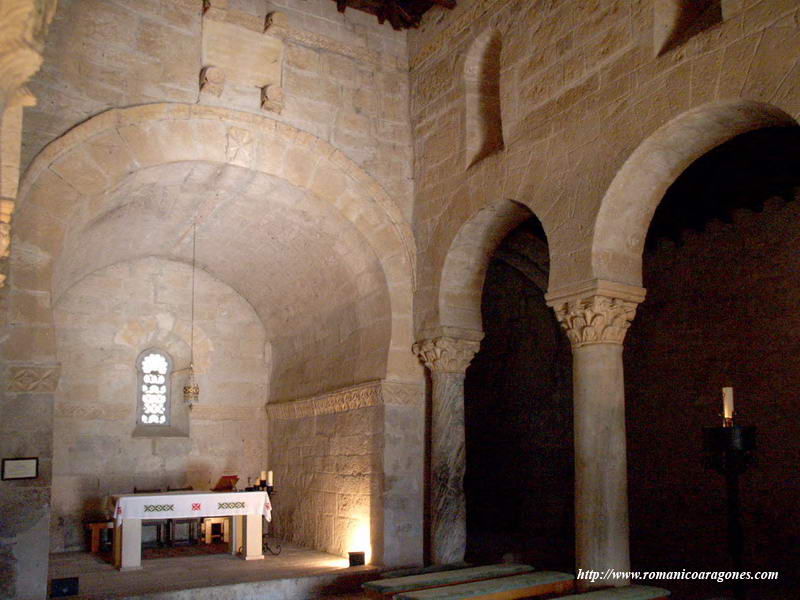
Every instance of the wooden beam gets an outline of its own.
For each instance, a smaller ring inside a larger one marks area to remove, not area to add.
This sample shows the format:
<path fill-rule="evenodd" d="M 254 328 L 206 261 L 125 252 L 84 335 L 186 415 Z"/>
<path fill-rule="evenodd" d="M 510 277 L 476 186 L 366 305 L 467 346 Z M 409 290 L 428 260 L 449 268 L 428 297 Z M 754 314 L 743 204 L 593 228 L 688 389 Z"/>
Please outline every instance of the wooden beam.
<path fill-rule="evenodd" d="M 450 9 L 451 9 L 455 8 L 456 4 L 456 0 L 428 0 L 430 1 L 434 4 Z"/>

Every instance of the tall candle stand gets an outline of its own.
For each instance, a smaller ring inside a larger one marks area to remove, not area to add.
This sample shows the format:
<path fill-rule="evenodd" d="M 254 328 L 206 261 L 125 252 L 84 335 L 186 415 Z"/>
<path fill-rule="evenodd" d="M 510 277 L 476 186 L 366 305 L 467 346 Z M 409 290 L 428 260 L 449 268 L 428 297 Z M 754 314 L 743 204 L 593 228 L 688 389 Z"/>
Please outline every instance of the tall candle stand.
<path fill-rule="evenodd" d="M 752 462 L 754 457 L 756 434 L 756 427 L 733 425 L 733 417 L 725 418 L 723 427 L 703 427 L 704 446 L 708 462 L 708 466 L 725 477 L 727 504 L 727 534 L 728 550 L 732 561 L 733 571 L 743 571 L 743 556 L 744 536 L 741 522 L 739 492 L 739 476 L 745 472 Z M 735 580 L 733 585 L 734 597 L 738 600 L 745 599 L 745 591 L 743 585 L 739 580 Z"/>

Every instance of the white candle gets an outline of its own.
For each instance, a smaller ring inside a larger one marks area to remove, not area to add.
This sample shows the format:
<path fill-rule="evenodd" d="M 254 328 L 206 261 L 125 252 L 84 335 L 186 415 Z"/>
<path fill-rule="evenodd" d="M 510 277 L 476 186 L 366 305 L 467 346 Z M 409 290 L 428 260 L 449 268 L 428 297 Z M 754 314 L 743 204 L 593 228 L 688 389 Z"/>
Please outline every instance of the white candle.
<path fill-rule="evenodd" d="M 723 403 L 723 415 L 725 420 L 733 419 L 734 410 L 733 389 L 732 387 L 722 387 Z"/>
<path fill-rule="evenodd" d="M 265 482 L 267 478 L 267 476 L 266 471 L 262 470 L 260 474 L 260 480 L 261 482 Z"/>
<path fill-rule="evenodd" d="M 273 486 L 273 470 L 272 472 L 271 470 L 267 472 L 267 485 L 269 486 Z"/>

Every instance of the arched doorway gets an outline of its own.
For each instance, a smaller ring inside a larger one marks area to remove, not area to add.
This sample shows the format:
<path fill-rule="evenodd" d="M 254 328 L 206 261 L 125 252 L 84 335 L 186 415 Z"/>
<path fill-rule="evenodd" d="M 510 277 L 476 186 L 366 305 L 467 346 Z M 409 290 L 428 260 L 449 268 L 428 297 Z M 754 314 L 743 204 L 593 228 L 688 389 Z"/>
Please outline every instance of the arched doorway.
<path fill-rule="evenodd" d="M 551 309 L 545 303 L 549 272 L 548 246 L 544 230 L 536 217 L 531 216 L 507 235 L 492 254 L 483 286 L 481 307 L 485 337 L 467 372 L 465 386 L 467 472 L 465 480 L 468 523 L 468 558 L 477 561 L 497 561 L 507 554 L 541 568 L 574 569 L 574 524 L 573 491 L 574 483 L 572 405 L 572 360 L 569 342 Z"/>
<path fill-rule="evenodd" d="M 800 190 L 800 127 L 770 127 L 741 134 L 697 158 L 670 186 L 655 212 L 646 241 L 642 271 L 649 298 L 640 307 L 626 344 L 626 387 L 632 568 L 677 572 L 685 568 L 704 571 L 735 570 L 727 551 L 724 479 L 709 469 L 703 455 L 701 427 L 721 425 L 721 387 L 734 387 L 738 424 L 758 426 L 757 462 L 741 477 L 742 521 L 745 531 L 744 570 L 779 572 L 782 579 L 796 575 L 800 530 L 797 520 L 800 492 L 793 483 L 800 454 L 800 425 L 794 416 L 800 405 L 793 392 L 800 384 L 798 352 L 800 325 L 796 309 L 800 263 L 800 203 L 795 202 Z M 671 590 L 690 600 L 721 595 L 730 583 L 675 581 Z M 750 582 L 751 593 L 760 598 L 773 597 L 775 582 Z"/>

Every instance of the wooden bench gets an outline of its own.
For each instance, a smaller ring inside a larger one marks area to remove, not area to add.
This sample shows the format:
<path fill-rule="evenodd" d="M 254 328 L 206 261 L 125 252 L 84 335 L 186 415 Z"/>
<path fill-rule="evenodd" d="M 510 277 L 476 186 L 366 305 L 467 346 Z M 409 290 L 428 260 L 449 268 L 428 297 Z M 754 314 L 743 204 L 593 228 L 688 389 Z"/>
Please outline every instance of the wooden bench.
<path fill-rule="evenodd" d="M 666 599 L 670 596 L 670 592 L 665 589 L 654 587 L 633 585 L 622 587 L 612 588 L 596 591 L 566 596 L 558 600 L 646 600 L 662 600 Z"/>
<path fill-rule="evenodd" d="M 546 595 L 558 595 L 573 591 L 575 583 L 574 576 L 567 573 L 548 571 L 537 571 L 524 574 L 485 580 L 418 591 L 404 592 L 396 596 L 396 600 L 456 600 L 469 599 L 492 600 L 514 600 Z"/>
<path fill-rule="evenodd" d="M 391 578 L 396 578 L 423 574 L 469 568 L 473 566 L 469 563 L 463 562 L 453 563 L 445 565 L 430 565 L 426 567 L 412 567 L 396 569 L 396 570 L 385 571 L 380 574 L 380 578 L 384 579 Z"/>
<path fill-rule="evenodd" d="M 379 580 L 365 583 L 362 586 L 371 598 L 390 598 L 401 592 L 419 590 L 444 586 L 449 586 L 482 580 L 515 575 L 530 572 L 534 570 L 532 566 L 510 563 L 500 564 L 442 571 L 442 570 L 407 576 Z"/>

